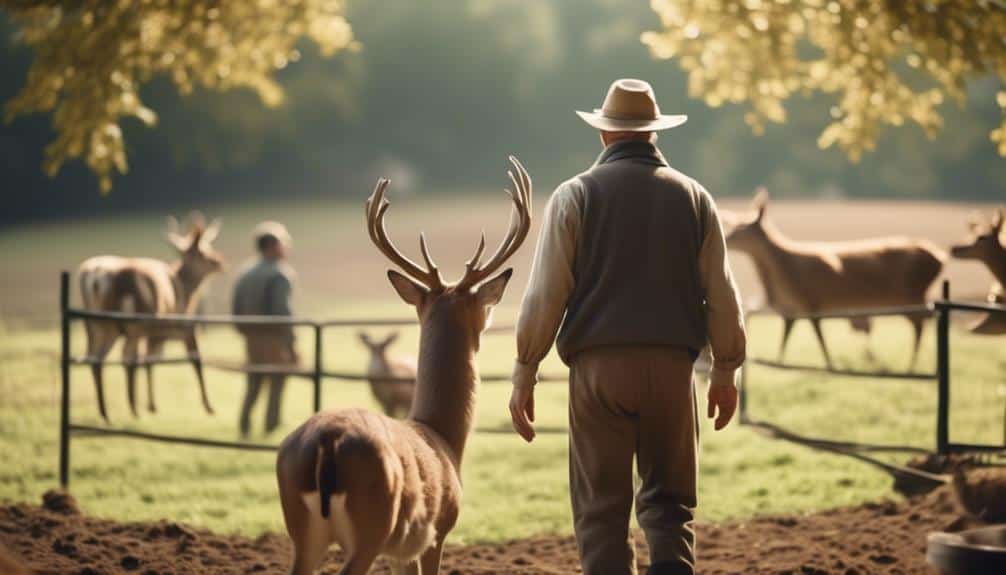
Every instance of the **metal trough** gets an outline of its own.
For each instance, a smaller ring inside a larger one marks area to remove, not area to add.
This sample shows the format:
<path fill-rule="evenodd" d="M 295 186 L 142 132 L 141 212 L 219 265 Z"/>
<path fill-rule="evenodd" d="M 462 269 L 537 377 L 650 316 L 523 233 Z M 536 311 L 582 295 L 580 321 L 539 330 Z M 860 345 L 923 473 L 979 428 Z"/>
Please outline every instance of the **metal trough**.
<path fill-rule="evenodd" d="M 1006 573 L 1006 525 L 994 526 L 967 530 L 956 533 L 936 532 L 929 534 L 927 540 L 927 561 L 944 575 L 1001 575 Z"/>

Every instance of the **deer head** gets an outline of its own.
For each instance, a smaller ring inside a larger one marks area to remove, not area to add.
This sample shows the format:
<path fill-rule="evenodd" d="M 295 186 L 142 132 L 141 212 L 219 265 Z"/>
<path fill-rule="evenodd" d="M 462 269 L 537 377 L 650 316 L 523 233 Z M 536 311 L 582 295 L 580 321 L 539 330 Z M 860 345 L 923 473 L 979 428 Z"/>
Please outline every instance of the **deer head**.
<path fill-rule="evenodd" d="M 389 346 L 395 342 L 399 336 L 399 332 L 395 331 L 386 336 L 383 340 L 375 340 L 367 333 L 362 331 L 357 334 L 359 339 L 368 349 L 373 355 L 384 356 Z"/>
<path fill-rule="evenodd" d="M 768 191 L 763 187 L 758 187 L 752 205 L 752 209 L 750 213 L 744 215 L 740 214 L 733 214 L 727 218 L 728 223 L 732 226 L 725 239 L 728 247 L 749 253 L 756 244 L 760 244 L 765 238 L 765 216 L 769 200 Z"/>
<path fill-rule="evenodd" d="M 422 327 L 434 316 L 448 321 L 451 328 L 465 332 L 478 349 L 479 334 L 487 328 L 491 319 L 491 310 L 501 299 L 512 273 L 511 267 L 488 280 L 517 250 L 525 239 L 530 229 L 532 184 L 527 172 L 515 157 L 509 156 L 513 169 L 507 172 L 516 190 L 506 190 L 513 203 L 509 228 L 499 247 L 486 263 L 481 263 L 486 241 L 484 232 L 473 256 L 466 264 L 463 277 L 455 283 L 445 283 L 431 256 L 424 235 L 420 233 L 420 250 L 425 265 L 421 266 L 402 254 L 389 239 L 385 228 L 384 217 L 391 203 L 384 196 L 390 180 L 380 179 L 366 205 L 366 218 L 369 234 L 376 247 L 404 273 L 392 269 L 388 271 L 388 278 L 395 290 L 404 301 L 415 307 Z"/>
<path fill-rule="evenodd" d="M 222 223 L 219 218 L 206 225 L 204 216 L 199 212 L 191 212 L 188 221 L 188 229 L 184 234 L 179 232 L 179 222 L 172 216 L 167 217 L 167 229 L 165 233 L 165 238 L 177 251 L 181 257 L 183 267 L 194 277 L 200 279 L 223 269 L 223 256 L 212 247 L 212 243 L 219 233 Z"/>
<path fill-rule="evenodd" d="M 971 233 L 967 243 L 951 246 L 951 253 L 953 257 L 961 259 L 976 259 L 988 263 L 1003 257 L 1006 250 L 1000 240 L 1000 235 L 1006 215 L 1005 209 L 999 208 L 990 223 L 978 214 L 969 221 L 969 226 Z"/>

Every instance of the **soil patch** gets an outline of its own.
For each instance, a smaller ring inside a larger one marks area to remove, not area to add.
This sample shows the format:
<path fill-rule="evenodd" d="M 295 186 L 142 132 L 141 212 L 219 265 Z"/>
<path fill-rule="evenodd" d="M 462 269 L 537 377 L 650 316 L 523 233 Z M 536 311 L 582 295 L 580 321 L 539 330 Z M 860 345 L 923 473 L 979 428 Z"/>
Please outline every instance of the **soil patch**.
<path fill-rule="evenodd" d="M 700 574 L 904 574 L 933 572 L 925 563 L 925 535 L 934 530 L 954 531 L 981 524 L 961 507 L 949 486 L 910 500 L 874 503 L 810 515 L 761 518 L 749 521 L 698 526 Z M 169 521 L 150 523 L 122 523 L 82 515 L 71 496 L 47 493 L 42 506 L 15 504 L 0 507 L 0 552 L 5 547 L 34 573 L 68 575 L 135 574 L 139 575 L 186 574 L 285 574 L 289 564 L 290 546 L 284 535 L 269 534 L 256 538 L 220 535 Z M 449 547 L 445 553 L 443 574 L 488 575 L 565 574 L 578 572 L 576 546 L 571 537 L 544 536 L 502 544 Z M 342 559 L 340 552 L 332 551 L 320 573 L 336 574 Z M 381 562 L 373 573 L 391 573 L 387 565 Z"/>

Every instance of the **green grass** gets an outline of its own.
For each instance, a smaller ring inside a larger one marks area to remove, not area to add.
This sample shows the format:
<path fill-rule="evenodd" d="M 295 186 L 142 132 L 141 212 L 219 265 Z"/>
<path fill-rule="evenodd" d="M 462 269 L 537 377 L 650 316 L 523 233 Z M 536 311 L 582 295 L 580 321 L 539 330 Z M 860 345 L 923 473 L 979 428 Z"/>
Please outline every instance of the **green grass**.
<path fill-rule="evenodd" d="M 58 332 L 55 327 L 56 273 L 96 253 L 167 255 L 157 233 L 160 217 L 140 216 L 27 226 L 0 232 L 5 268 L 16 266 L 21 274 L 0 284 L 0 500 L 39 502 L 41 493 L 57 486 L 59 398 Z M 116 438 L 76 437 L 73 442 L 71 490 L 88 513 L 123 520 L 175 519 L 219 531 L 251 534 L 283 530 L 270 454 L 178 446 Z M 888 475 L 860 462 L 768 438 L 735 424 L 715 433 L 703 417 L 699 515 L 706 522 L 771 513 L 801 513 L 893 496 Z M 206 212 L 227 217 L 220 245 L 234 268 L 248 253 L 247 233 L 257 220 L 270 216 L 290 223 L 295 237 L 294 262 L 300 273 L 296 294 L 298 312 L 310 317 L 409 317 L 412 311 L 395 299 L 383 273 L 386 266 L 363 234 L 359 202 L 316 202 L 219 207 Z M 752 415 L 819 437 L 934 447 L 936 397 L 935 384 L 821 376 L 752 366 L 748 372 Z M 564 435 L 541 435 L 531 446 L 508 434 L 476 434 L 471 440 L 464 467 L 466 503 L 452 542 L 497 541 L 544 533 L 569 533 L 571 525 L 567 491 L 567 441 Z M 127 412 L 122 368 L 106 367 L 106 390 L 113 424 L 132 429 L 233 440 L 237 437 L 237 411 L 245 383 L 239 375 L 208 371 L 209 392 L 218 414 L 210 418 L 202 411 L 193 374 L 188 366 L 157 367 L 159 413 L 134 420 Z M 1006 371 L 1001 338 L 978 338 L 955 326 L 953 333 L 952 436 L 956 441 L 1002 442 Z M 503 211 L 506 205 L 499 191 L 451 201 L 397 199 L 388 224 L 406 250 L 419 229 L 429 229 L 433 252 L 451 278 L 459 271 L 483 225 L 497 238 L 506 220 L 485 206 Z M 903 319 L 878 320 L 871 342 L 877 361 L 866 360 L 864 337 L 850 332 L 845 321 L 825 321 L 825 332 L 837 364 L 860 369 L 903 370 L 908 361 L 910 327 Z M 365 357 L 352 329 L 326 333 L 326 367 L 362 371 Z M 508 429 L 508 384 L 483 384 L 478 405 L 478 427 Z M 295 379 L 288 384 L 283 413 L 285 426 L 274 435 L 253 440 L 275 442 L 311 414 L 311 385 Z M 88 368 L 73 369 L 72 413 L 75 422 L 100 425 Z M 566 426 L 566 386 L 543 383 L 538 392 L 539 426 Z M 514 350 L 511 334 L 487 336 L 479 361 L 485 373 L 509 373 Z M 216 327 L 204 332 L 201 342 L 206 357 L 239 360 L 242 349 L 239 337 L 231 327 Z M 324 393 L 324 407 L 376 406 L 364 384 L 328 381 Z M 780 334 L 780 321 L 764 317 L 752 319 L 749 336 L 751 356 L 774 357 Z M 526 246 L 514 261 L 517 273 L 495 321 L 512 323 L 533 251 Z M 800 323 L 792 335 L 787 361 L 821 365 L 821 356 L 808 325 Z M 215 279 L 208 311 L 225 311 L 231 276 Z M 932 370 L 935 344 L 931 325 L 926 332 L 919 369 Z M 414 354 L 417 332 L 409 328 L 393 351 Z M 309 332 L 300 337 L 301 356 L 310 361 L 312 348 Z M 74 353 L 83 352 L 83 331 L 78 324 L 73 333 Z M 562 374 L 563 367 L 552 355 L 545 371 Z M 263 405 L 259 405 L 256 424 L 261 425 Z M 746 294 L 754 290 L 740 278 Z"/>
<path fill-rule="evenodd" d="M 124 520 L 175 519 L 219 531 L 251 534 L 282 529 L 270 454 L 186 447 L 115 438 L 75 438 L 72 451 L 72 491 L 89 513 Z M 889 477 L 859 462 L 763 437 L 737 425 L 716 433 L 703 421 L 699 515 L 713 521 L 770 513 L 806 512 L 892 496 Z M 930 383 L 831 378 L 753 367 L 749 370 L 752 414 L 804 432 L 824 437 L 933 446 L 935 387 Z M 510 434 L 477 434 L 472 438 L 464 470 L 466 503 L 454 542 L 497 541 L 544 533 L 571 531 L 566 488 L 566 438 L 562 435 L 542 435 L 530 446 Z M 58 405 L 57 331 L 24 330 L 0 332 L 0 448 L 5 464 L 0 470 L 0 499 L 38 501 L 40 493 L 57 485 Z M 202 413 L 192 374 L 187 366 L 158 367 L 159 413 L 134 420 L 127 414 L 122 370 L 109 366 L 107 389 L 113 422 L 126 428 L 234 440 L 242 382 L 239 376 L 211 371 L 208 380 L 217 415 L 211 418 Z M 958 441 L 1001 441 L 1005 364 L 994 339 L 982 339 L 954 331 L 953 433 Z M 850 334 L 841 321 L 825 327 L 838 363 L 849 366 L 897 369 L 907 362 L 908 324 L 896 318 L 879 322 L 873 348 L 885 363 L 873 366 L 862 357 L 863 338 Z M 349 331 L 333 331 L 327 340 L 326 363 L 336 368 L 363 369 L 364 353 Z M 507 385 L 483 384 L 478 411 L 480 428 L 506 428 Z M 270 437 L 256 440 L 275 441 L 310 414 L 310 384 L 297 380 L 290 382 L 284 408 L 285 428 Z M 90 375 L 85 368 L 74 368 L 72 410 L 76 422 L 98 424 Z M 543 384 L 539 389 L 540 426 L 565 426 L 565 385 Z M 325 388 L 325 407 L 375 406 L 363 384 L 330 381 Z M 512 353 L 509 335 L 490 335 L 480 357 L 485 372 L 505 373 Z M 241 342 L 228 327 L 208 331 L 202 339 L 206 356 L 237 358 Z M 768 356 L 778 340 L 778 321 L 754 319 L 750 331 L 753 355 Z M 808 329 L 794 333 L 789 359 L 816 363 L 818 354 Z M 359 304 L 339 315 L 399 315 L 402 305 Z M 926 332 L 922 368 L 932 367 L 933 334 Z M 415 349 L 415 332 L 410 330 L 398 349 Z M 308 357 L 309 337 L 302 337 L 303 357 Z M 74 333 L 78 353 L 83 335 L 78 328 Z M 550 357 L 548 371 L 562 367 Z"/>

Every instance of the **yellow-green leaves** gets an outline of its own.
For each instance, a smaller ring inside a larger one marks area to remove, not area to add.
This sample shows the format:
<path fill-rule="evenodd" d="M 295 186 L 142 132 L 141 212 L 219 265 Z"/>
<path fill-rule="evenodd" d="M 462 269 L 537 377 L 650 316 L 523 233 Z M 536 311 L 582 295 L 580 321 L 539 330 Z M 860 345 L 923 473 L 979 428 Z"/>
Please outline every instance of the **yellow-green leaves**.
<path fill-rule="evenodd" d="M 139 92 L 142 85 L 156 75 L 166 75 L 181 93 L 188 93 L 197 86 L 219 91 L 245 87 L 255 91 L 266 106 L 280 105 L 284 93 L 273 77 L 276 71 L 301 58 L 295 43 L 304 36 L 314 41 L 326 56 L 355 46 L 352 31 L 344 16 L 344 0 L 112 0 L 27 2 L 0 0 L 11 21 L 18 27 L 16 39 L 34 48 L 35 56 L 22 92 L 6 104 L 5 119 L 38 112 L 51 112 L 57 138 L 46 147 L 45 171 L 54 176 L 67 159 L 81 158 L 98 177 L 103 194 L 111 190 L 113 173 L 125 173 L 128 168 L 120 123 L 131 116 L 149 126 L 156 124 L 157 114 L 142 103 Z"/>
<path fill-rule="evenodd" d="M 966 82 L 989 73 L 1006 80 L 1006 3 L 995 0 L 930 0 L 920 1 L 861 0 L 650 0 L 661 21 L 661 29 L 644 33 L 641 38 L 655 58 L 675 58 L 689 76 L 689 93 L 714 107 L 726 102 L 747 104 L 751 109 L 744 118 L 756 133 L 763 131 L 765 122 L 785 122 L 785 102 L 795 95 L 832 94 L 836 100 L 817 143 L 822 148 L 838 146 L 854 161 L 873 148 L 884 127 L 915 123 L 931 138 L 941 129 L 943 120 L 938 108 L 948 99 L 963 103 Z M 1004 111 L 1004 123 L 990 133 L 1002 156 L 1006 156 L 1006 96 L 1002 91 L 996 101 Z"/>

